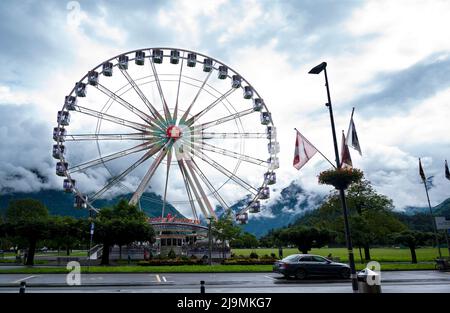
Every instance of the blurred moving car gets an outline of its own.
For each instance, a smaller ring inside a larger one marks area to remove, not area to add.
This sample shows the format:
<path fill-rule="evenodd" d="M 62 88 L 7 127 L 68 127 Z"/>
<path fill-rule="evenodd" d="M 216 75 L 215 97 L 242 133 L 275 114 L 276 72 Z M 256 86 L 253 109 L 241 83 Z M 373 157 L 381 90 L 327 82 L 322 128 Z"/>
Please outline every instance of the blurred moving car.
<path fill-rule="evenodd" d="M 298 279 L 303 279 L 309 276 L 319 276 L 340 277 L 346 279 L 350 278 L 350 267 L 346 264 L 335 262 L 318 255 L 306 254 L 294 254 L 274 263 L 273 267 L 273 271 L 281 274 L 287 277 L 294 277 Z"/>

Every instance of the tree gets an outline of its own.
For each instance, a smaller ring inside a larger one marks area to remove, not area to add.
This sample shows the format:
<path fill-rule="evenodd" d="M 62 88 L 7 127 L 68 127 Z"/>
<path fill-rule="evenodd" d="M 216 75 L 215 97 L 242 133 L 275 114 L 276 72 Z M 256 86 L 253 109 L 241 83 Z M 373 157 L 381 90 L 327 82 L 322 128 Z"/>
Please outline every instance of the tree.
<path fill-rule="evenodd" d="M 289 227 L 283 230 L 280 234 L 280 238 L 286 243 L 292 244 L 296 246 L 303 254 L 307 254 L 310 249 L 314 248 L 318 248 L 322 247 L 328 243 L 333 239 L 333 234 L 327 230 L 314 227 L 300 226 L 293 227 Z"/>
<path fill-rule="evenodd" d="M 6 212 L 6 218 L 5 229 L 7 234 L 24 240 L 28 248 L 28 251 L 26 261 L 26 265 L 34 265 L 34 259 L 36 247 L 39 240 L 45 239 L 48 235 L 48 225 L 49 221 L 48 210 L 41 202 L 33 199 L 22 199 L 20 200 L 15 200 L 10 202 Z"/>
<path fill-rule="evenodd" d="M 365 260 L 370 260 L 370 245 L 374 243 L 385 244 L 389 234 L 408 229 L 397 217 L 393 212 L 394 207 L 392 200 L 385 196 L 376 192 L 369 181 L 363 178 L 350 186 L 347 191 L 346 199 L 349 213 L 349 222 L 352 235 L 352 239 L 355 245 L 364 248 Z M 345 242 L 345 235 L 343 227 L 344 223 L 342 215 L 342 210 L 338 190 L 333 190 L 322 205 L 316 210 L 303 216 L 296 224 L 300 224 L 328 229 L 334 231 L 338 234 L 337 239 L 341 243 Z"/>
<path fill-rule="evenodd" d="M 49 238 L 51 238 L 51 241 L 55 243 L 59 250 L 62 245 L 66 250 L 66 255 L 70 255 L 71 249 L 78 244 L 85 238 L 86 229 L 86 225 L 85 220 L 81 220 L 68 216 L 54 216 L 50 218 L 49 227 Z"/>
<path fill-rule="evenodd" d="M 244 232 L 240 237 L 236 238 L 230 242 L 230 245 L 234 248 L 254 248 L 258 247 L 259 243 L 259 242 L 255 235 L 252 234 L 247 232 Z"/>
<path fill-rule="evenodd" d="M 118 204 L 111 208 L 105 208 L 101 209 L 95 220 L 95 227 L 94 240 L 99 243 L 103 244 L 103 250 L 101 264 L 104 265 L 109 265 L 109 252 L 111 247 L 115 244 L 129 244 L 136 241 L 145 241 L 154 242 L 154 232 L 153 228 L 148 222 L 145 213 L 141 211 L 135 206 L 130 204 L 125 200 L 121 200 Z"/>
<path fill-rule="evenodd" d="M 410 249 L 411 255 L 412 264 L 416 264 L 417 262 L 416 252 L 415 251 L 418 246 L 424 244 L 433 237 L 432 233 L 408 230 L 392 235 L 393 240 L 397 243 L 406 245 Z"/>
<path fill-rule="evenodd" d="M 223 258 L 225 258 L 225 249 L 227 241 L 232 241 L 239 237 L 240 233 L 241 233 L 241 229 L 233 223 L 231 211 L 224 214 L 217 220 L 212 220 L 211 227 L 212 234 L 214 238 L 218 239 L 222 242 L 223 252 Z"/>

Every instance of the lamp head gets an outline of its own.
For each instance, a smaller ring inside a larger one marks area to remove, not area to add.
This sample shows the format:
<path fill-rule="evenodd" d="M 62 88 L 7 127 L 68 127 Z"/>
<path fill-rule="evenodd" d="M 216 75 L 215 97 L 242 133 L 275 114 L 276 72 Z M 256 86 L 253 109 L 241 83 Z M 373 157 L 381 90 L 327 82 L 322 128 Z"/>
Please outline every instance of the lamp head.
<path fill-rule="evenodd" d="M 326 68 L 327 64 L 326 62 L 322 62 L 322 63 L 316 66 L 309 71 L 309 74 L 318 74 L 320 73 Z"/>

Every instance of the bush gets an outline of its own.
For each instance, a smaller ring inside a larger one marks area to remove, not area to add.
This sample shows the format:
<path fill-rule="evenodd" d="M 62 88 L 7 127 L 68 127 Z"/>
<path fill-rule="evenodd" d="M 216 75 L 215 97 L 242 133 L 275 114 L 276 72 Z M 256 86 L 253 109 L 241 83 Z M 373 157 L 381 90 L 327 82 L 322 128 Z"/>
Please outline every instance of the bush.
<path fill-rule="evenodd" d="M 171 249 L 168 254 L 168 258 L 171 259 L 175 259 L 176 257 L 176 255 L 173 249 Z"/>
<path fill-rule="evenodd" d="M 275 253 L 272 253 L 270 254 L 271 258 L 276 259 L 277 258 Z"/>
<path fill-rule="evenodd" d="M 251 252 L 250 254 L 250 258 L 253 259 L 258 259 L 258 254 L 255 252 Z"/>

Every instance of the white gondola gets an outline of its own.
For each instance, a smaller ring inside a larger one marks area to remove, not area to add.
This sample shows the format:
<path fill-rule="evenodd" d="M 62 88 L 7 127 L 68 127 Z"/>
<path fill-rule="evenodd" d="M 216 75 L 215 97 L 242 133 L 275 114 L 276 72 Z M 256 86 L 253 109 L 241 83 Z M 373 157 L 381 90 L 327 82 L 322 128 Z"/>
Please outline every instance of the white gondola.
<path fill-rule="evenodd" d="M 197 56 L 195 55 L 197 54 L 192 53 L 188 53 L 187 60 L 187 66 L 190 67 L 195 67 L 196 63 Z"/>
<path fill-rule="evenodd" d="M 253 109 L 254 111 L 258 111 L 258 112 L 262 110 L 264 106 L 264 104 L 263 100 L 259 98 L 255 98 L 253 101 Z"/>
<path fill-rule="evenodd" d="M 66 96 L 65 99 L 65 108 L 70 111 L 76 110 L 75 109 L 75 107 L 77 103 L 77 98 L 73 96 Z"/>
<path fill-rule="evenodd" d="M 259 213 L 261 210 L 261 205 L 259 200 L 257 200 L 255 201 L 250 204 L 249 212 L 252 213 Z"/>
<path fill-rule="evenodd" d="M 245 86 L 244 89 L 243 95 L 244 99 L 251 99 L 253 96 L 253 91 L 251 87 L 249 86 Z"/>
<path fill-rule="evenodd" d="M 228 74 L 228 69 L 225 65 L 221 65 L 220 67 L 219 65 L 218 73 L 218 77 L 219 79 L 223 79 L 227 78 Z"/>
<path fill-rule="evenodd" d="M 240 224 L 247 224 L 248 222 L 248 213 L 244 212 L 246 213 L 238 214 L 236 216 L 236 222 Z"/>
<path fill-rule="evenodd" d="M 113 63 L 111 62 L 105 62 L 102 67 L 103 71 L 103 75 L 106 76 L 111 77 L 113 73 Z"/>
<path fill-rule="evenodd" d="M 65 126 L 69 125 L 70 121 L 70 113 L 67 111 L 58 111 L 57 118 L 57 122 L 61 125 Z"/>
<path fill-rule="evenodd" d="M 64 178 L 63 184 L 63 188 L 65 192 L 72 192 L 75 185 L 75 180 L 65 179 Z"/>
<path fill-rule="evenodd" d="M 271 113 L 269 112 L 261 112 L 260 121 L 261 119 L 261 124 L 263 125 L 267 125 L 271 123 Z"/>
<path fill-rule="evenodd" d="M 81 82 L 77 82 L 75 85 L 75 93 L 77 96 L 78 97 L 86 97 L 86 84 Z"/>
<path fill-rule="evenodd" d="M 173 64 L 177 64 L 179 63 L 180 53 L 178 50 L 171 50 L 170 57 L 170 63 Z"/>
<path fill-rule="evenodd" d="M 213 60 L 209 58 L 205 58 L 204 60 L 203 67 L 203 71 L 206 72 L 211 72 L 211 71 L 213 68 Z"/>
<path fill-rule="evenodd" d="M 232 78 L 232 88 L 239 88 L 241 86 L 242 78 L 238 75 L 233 75 Z"/>
<path fill-rule="evenodd" d="M 53 138 L 55 141 L 59 141 L 58 140 L 62 142 L 65 141 L 65 137 L 67 132 L 65 128 L 61 127 L 54 127 L 53 130 Z"/>
<path fill-rule="evenodd" d="M 119 69 L 125 70 L 129 69 L 128 68 L 129 57 L 126 55 L 120 55 L 118 61 L 118 65 Z"/>
<path fill-rule="evenodd" d="M 92 70 L 88 72 L 88 83 L 93 86 L 97 86 L 98 85 L 98 81 L 99 73 L 93 70 Z"/>
<path fill-rule="evenodd" d="M 274 170 L 279 168 L 279 158 L 275 156 L 271 156 L 267 161 L 269 165 L 269 170 L 273 171 Z"/>
<path fill-rule="evenodd" d="M 280 147 L 279 143 L 275 141 L 272 141 L 268 143 L 268 150 L 269 154 L 276 154 L 280 152 Z"/>
<path fill-rule="evenodd" d="M 276 183 L 276 173 L 274 172 L 266 172 L 264 175 L 264 180 L 268 182 L 267 183 L 268 185 L 272 185 Z"/>
<path fill-rule="evenodd" d="M 143 51 L 137 51 L 135 55 L 135 64 L 138 65 L 142 65 L 140 66 L 144 65 L 145 61 L 145 52 Z"/>
<path fill-rule="evenodd" d="M 272 140 L 276 140 L 277 135 L 276 128 L 277 127 L 271 126 L 267 126 L 266 130 L 267 138 L 267 139 Z"/>
<path fill-rule="evenodd" d="M 56 167 L 56 175 L 59 176 L 65 176 L 65 172 L 68 168 L 68 163 L 66 162 L 57 162 Z"/>
<path fill-rule="evenodd" d="M 63 145 L 53 145 L 52 154 L 53 158 L 58 159 L 60 159 L 63 155 L 64 157 L 65 151 L 65 146 Z"/>
<path fill-rule="evenodd" d="M 264 200 L 269 199 L 270 195 L 270 188 L 268 187 L 260 187 L 259 190 L 259 199 Z"/>
<path fill-rule="evenodd" d="M 161 64 L 163 61 L 163 51 L 160 49 L 153 49 L 152 52 L 152 57 L 153 63 L 156 63 Z"/>
<path fill-rule="evenodd" d="M 80 209 L 85 208 L 83 209 L 87 208 L 87 199 L 80 197 L 77 193 L 74 198 L 74 208 Z M 87 198 L 87 196 L 85 197 Z"/>

